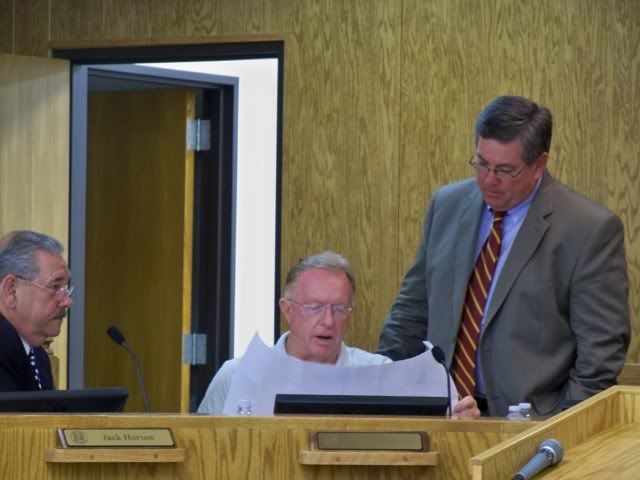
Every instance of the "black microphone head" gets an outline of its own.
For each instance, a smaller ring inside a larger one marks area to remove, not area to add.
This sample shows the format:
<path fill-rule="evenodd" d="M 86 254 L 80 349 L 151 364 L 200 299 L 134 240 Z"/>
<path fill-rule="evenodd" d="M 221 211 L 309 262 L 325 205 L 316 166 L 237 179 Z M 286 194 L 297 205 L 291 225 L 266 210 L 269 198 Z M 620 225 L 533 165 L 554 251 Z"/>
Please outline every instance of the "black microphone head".
<path fill-rule="evenodd" d="M 119 345 L 123 345 L 125 343 L 125 339 L 123 335 L 117 327 L 113 326 L 112 326 L 108 328 L 106 332 L 113 341 Z"/>
<path fill-rule="evenodd" d="M 444 365 L 445 361 L 445 355 L 443 351 L 438 345 L 432 347 L 431 351 L 434 358 L 437 362 Z"/>
<path fill-rule="evenodd" d="M 549 460 L 552 465 L 556 465 L 562 460 L 563 456 L 563 448 L 558 440 L 552 439 L 547 439 L 539 444 L 537 452 L 545 454 Z"/>

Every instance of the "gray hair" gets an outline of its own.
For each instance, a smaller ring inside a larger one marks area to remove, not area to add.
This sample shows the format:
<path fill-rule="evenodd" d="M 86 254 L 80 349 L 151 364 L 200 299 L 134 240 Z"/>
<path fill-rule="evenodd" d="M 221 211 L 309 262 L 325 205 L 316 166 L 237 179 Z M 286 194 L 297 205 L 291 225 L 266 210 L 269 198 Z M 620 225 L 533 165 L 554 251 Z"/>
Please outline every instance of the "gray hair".
<path fill-rule="evenodd" d="M 480 137 L 488 139 L 493 139 L 503 142 L 510 142 L 518 137 L 522 143 L 522 160 L 530 166 L 543 152 L 549 152 L 552 136 L 553 120 L 551 112 L 548 108 L 538 104 L 526 98 L 518 96 L 499 96 L 487 105 L 478 116 L 475 128 L 475 137 L 476 145 Z"/>
<path fill-rule="evenodd" d="M 304 271 L 312 269 L 327 269 L 344 273 L 347 277 L 351 286 L 354 296 L 356 291 L 356 283 L 352 268 L 348 260 L 343 256 L 332 251 L 327 251 L 307 256 L 300 259 L 290 270 L 287 275 L 284 290 L 284 295 L 288 296 L 295 283 Z"/>
<path fill-rule="evenodd" d="M 6 275 L 13 274 L 29 280 L 33 280 L 39 272 L 39 268 L 35 258 L 35 251 L 42 250 L 54 254 L 61 255 L 63 252 L 63 246 L 59 241 L 45 234 L 23 230 L 11 232 L 0 239 L 0 279 L 4 278 Z"/>

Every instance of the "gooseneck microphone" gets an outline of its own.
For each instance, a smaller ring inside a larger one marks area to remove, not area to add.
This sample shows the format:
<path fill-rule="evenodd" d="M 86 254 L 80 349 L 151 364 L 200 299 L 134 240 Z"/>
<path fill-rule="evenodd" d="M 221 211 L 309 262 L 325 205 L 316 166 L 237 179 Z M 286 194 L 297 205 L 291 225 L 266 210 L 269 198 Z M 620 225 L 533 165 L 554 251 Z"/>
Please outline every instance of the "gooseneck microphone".
<path fill-rule="evenodd" d="M 540 443 L 535 454 L 527 464 L 523 466 L 517 474 L 511 478 L 514 480 L 529 480 L 548 467 L 556 465 L 562 460 L 563 454 L 563 449 L 559 441 L 552 439 L 548 439 Z"/>
<path fill-rule="evenodd" d="M 124 348 L 131 356 L 135 365 L 138 383 L 142 394 L 146 413 L 150 412 L 148 397 L 144 384 L 142 373 L 138 359 L 134 351 L 128 346 L 122 333 L 117 327 L 111 325 L 106 332 L 113 341 Z"/>
<path fill-rule="evenodd" d="M 447 393 L 448 403 L 448 416 L 450 417 L 452 414 L 452 400 L 451 395 L 450 376 L 449 371 L 446 365 L 446 360 L 445 355 L 443 351 L 438 345 L 432 347 L 431 352 L 435 360 L 442 365 L 445 370 L 446 374 Z"/>

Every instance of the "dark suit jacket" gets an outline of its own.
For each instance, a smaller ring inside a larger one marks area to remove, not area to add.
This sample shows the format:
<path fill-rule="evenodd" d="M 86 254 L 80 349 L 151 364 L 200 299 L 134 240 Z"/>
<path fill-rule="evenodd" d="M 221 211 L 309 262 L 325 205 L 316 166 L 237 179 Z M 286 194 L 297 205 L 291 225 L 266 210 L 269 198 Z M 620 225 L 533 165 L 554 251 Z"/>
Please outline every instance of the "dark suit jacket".
<path fill-rule="evenodd" d="M 28 356 L 25 352 L 21 339 L 13 326 L 7 319 L 0 315 L 0 391 L 23 391 L 38 390 L 36 385 L 29 362 Z M 42 387 L 46 390 L 54 389 L 50 363 L 47 353 L 41 346 L 34 349 L 37 360 Z"/>
<path fill-rule="evenodd" d="M 494 416 L 506 416 L 508 405 L 529 400 L 538 414 L 545 415 L 559 411 L 563 400 L 582 400 L 614 384 L 623 365 L 630 337 L 627 272 L 622 221 L 614 213 L 569 189 L 546 172 L 515 240 L 496 284 L 480 337 L 478 351 L 490 413 Z M 474 178 L 443 187 L 435 193 L 425 218 L 422 238 L 415 261 L 405 276 L 401 289 L 382 330 L 379 353 L 394 359 L 408 358 L 420 352 L 424 338 L 442 348 L 450 366 L 455 348 L 467 284 L 475 261 L 474 254 L 484 202 Z"/>

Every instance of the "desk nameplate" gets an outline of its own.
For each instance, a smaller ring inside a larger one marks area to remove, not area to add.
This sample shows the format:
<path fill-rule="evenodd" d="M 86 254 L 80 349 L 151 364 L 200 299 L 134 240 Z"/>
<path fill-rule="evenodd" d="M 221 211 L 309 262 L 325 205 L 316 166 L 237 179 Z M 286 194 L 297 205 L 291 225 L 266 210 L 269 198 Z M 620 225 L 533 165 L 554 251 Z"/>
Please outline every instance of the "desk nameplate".
<path fill-rule="evenodd" d="M 428 451 L 428 436 L 426 432 L 339 432 L 319 432 L 311 433 L 309 450 L 299 450 L 298 455 L 298 463 L 305 465 L 330 465 L 409 466 L 434 466 L 439 464 L 439 452 Z"/>
<path fill-rule="evenodd" d="M 316 432 L 315 445 L 318 450 L 358 450 L 425 451 L 427 442 L 426 434 L 422 432 Z"/>
<path fill-rule="evenodd" d="M 58 434 L 60 443 L 63 448 L 139 448 L 143 447 L 166 448 L 175 447 L 175 442 L 171 430 L 166 428 L 58 428 Z"/>

